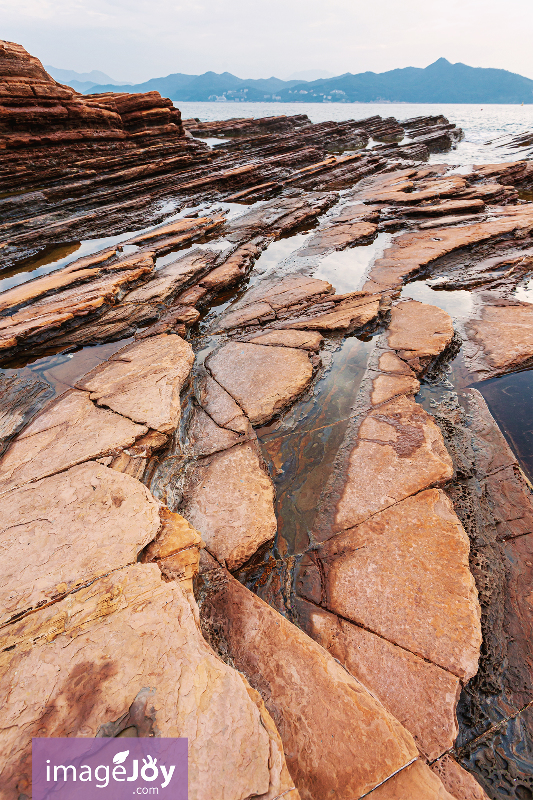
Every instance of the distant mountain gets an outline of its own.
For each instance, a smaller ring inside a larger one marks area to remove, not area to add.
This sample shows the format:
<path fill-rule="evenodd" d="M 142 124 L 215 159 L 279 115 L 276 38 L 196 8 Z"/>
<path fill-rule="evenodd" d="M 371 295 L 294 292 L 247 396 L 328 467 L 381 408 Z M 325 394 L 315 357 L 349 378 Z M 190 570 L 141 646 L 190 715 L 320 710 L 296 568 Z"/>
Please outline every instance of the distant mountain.
<path fill-rule="evenodd" d="M 190 101 L 226 100 L 233 101 L 268 101 L 280 99 L 279 93 L 283 89 L 287 89 L 301 82 L 296 80 L 284 81 L 275 77 L 264 79 L 241 79 L 227 72 L 219 74 L 210 71 L 200 75 L 191 75 L 179 73 L 172 74 L 165 77 L 152 79 L 140 84 L 117 86 L 109 83 L 92 87 L 84 90 L 84 94 L 112 91 L 137 92 L 145 92 L 156 90 L 173 100 Z"/>
<path fill-rule="evenodd" d="M 424 69 L 410 67 L 381 73 L 366 72 L 354 75 L 349 73 L 333 78 L 314 81 L 284 89 L 280 93 L 282 101 L 319 102 L 329 101 L 360 102 L 462 103 L 533 103 L 533 80 L 501 69 L 475 68 L 460 63 L 452 64 L 443 57 Z"/>
<path fill-rule="evenodd" d="M 124 82 L 115 80 L 106 74 L 98 70 L 93 70 L 87 73 L 79 73 L 73 70 L 60 69 L 49 65 L 45 65 L 45 69 L 54 79 L 63 84 L 69 85 L 78 91 L 83 92 L 96 85 L 108 84 L 125 86 Z"/>
<path fill-rule="evenodd" d="M 192 101 L 315 102 L 383 102 L 505 104 L 533 103 L 533 80 L 504 70 L 470 67 L 460 63 L 452 64 L 443 57 L 424 69 L 411 67 L 380 73 L 368 72 L 357 74 L 347 73 L 341 76 L 310 81 L 296 80 L 283 81 L 277 78 L 245 80 L 226 72 L 221 74 L 210 72 L 198 76 L 179 73 L 133 85 L 118 85 L 108 81 L 102 85 L 95 85 L 83 90 L 85 94 L 110 91 L 141 92 L 155 90 L 175 101 Z"/>

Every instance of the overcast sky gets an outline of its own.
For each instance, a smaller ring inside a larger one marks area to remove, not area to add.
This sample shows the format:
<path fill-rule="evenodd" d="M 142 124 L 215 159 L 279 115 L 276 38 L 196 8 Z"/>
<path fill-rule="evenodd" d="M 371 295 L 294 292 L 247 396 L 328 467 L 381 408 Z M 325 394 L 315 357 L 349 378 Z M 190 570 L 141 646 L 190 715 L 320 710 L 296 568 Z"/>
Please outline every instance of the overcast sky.
<path fill-rule="evenodd" d="M 287 77 L 293 72 L 311 69 L 327 70 L 336 75 L 348 72 L 381 71 L 406 66 L 424 67 L 441 57 L 475 66 L 503 68 L 533 78 L 533 0 L 331 0 L 138 0 L 0 0 L 0 37 L 20 43 L 47 65 L 84 72 L 98 68 L 118 80 L 138 82 L 176 72 L 196 74 L 211 70 L 218 72 L 229 71 L 242 78 Z"/>

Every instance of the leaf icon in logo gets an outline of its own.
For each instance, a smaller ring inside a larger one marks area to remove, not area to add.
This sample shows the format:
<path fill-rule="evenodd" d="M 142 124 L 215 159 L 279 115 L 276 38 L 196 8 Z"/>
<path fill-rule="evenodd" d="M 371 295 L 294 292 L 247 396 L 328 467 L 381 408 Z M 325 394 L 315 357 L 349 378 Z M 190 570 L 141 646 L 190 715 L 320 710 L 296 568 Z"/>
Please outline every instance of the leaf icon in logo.
<path fill-rule="evenodd" d="M 116 764 L 120 764 L 124 762 L 128 756 L 129 754 L 129 750 L 128 750 L 117 753 L 113 758 L 113 763 Z"/>

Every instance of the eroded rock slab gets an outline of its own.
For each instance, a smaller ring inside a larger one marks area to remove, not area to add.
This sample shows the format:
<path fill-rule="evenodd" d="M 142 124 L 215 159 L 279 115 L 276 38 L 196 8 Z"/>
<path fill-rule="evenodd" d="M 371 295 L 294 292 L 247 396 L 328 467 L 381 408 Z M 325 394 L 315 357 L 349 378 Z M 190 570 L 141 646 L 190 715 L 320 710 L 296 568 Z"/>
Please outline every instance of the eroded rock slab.
<path fill-rule="evenodd" d="M 427 487 L 440 484 L 453 477 L 453 463 L 447 451 L 440 431 L 429 414 L 410 397 L 401 396 L 372 411 L 363 421 L 359 429 L 357 442 L 349 456 L 345 480 L 336 508 L 333 531 L 343 530 Z"/>
<path fill-rule="evenodd" d="M 466 681 L 476 673 L 481 642 L 480 611 L 476 587 L 469 569 L 469 545 L 468 538 L 447 497 L 442 491 L 431 489 L 408 498 L 345 533 L 330 540 L 318 551 L 324 574 L 324 601 L 327 608 L 337 614 L 430 661 Z"/>
<path fill-rule="evenodd" d="M 451 342 L 454 334 L 452 319 L 446 312 L 437 307 L 416 301 L 406 301 L 398 304 L 392 308 L 391 317 L 388 333 L 388 346 L 397 351 L 399 357 L 407 362 L 415 372 L 421 373 L 437 355 L 443 352 Z"/>
<path fill-rule="evenodd" d="M 164 433 L 170 433 L 177 427 L 180 416 L 180 392 L 195 360 L 191 346 L 179 336 L 162 334 L 125 347 L 79 382 L 76 387 L 90 392 L 91 400 L 137 422 Z"/>
<path fill-rule="evenodd" d="M 384 706 L 413 736 L 420 751 L 428 760 L 433 760 L 452 747 L 458 732 L 455 710 L 461 688 L 459 678 L 406 650 L 363 628 L 352 624 L 308 602 L 297 600 L 295 606 L 300 626 L 335 658 L 375 696 L 379 699 Z"/>
<path fill-rule="evenodd" d="M 516 302 L 512 304 L 498 305 L 485 305 L 482 310 L 481 319 L 472 320 L 468 327 L 474 338 L 481 346 L 491 374 L 501 374 L 521 367 L 530 366 L 533 362 L 533 304 Z"/>
<path fill-rule="evenodd" d="M 319 645 L 211 561 L 204 567 L 200 606 L 204 627 L 235 665 L 261 693 L 281 735 L 288 767 L 303 800 L 321 800 L 329 796 L 349 800 L 360 797 L 416 757 L 416 748 L 410 735 L 357 680 L 347 672 Z M 327 715 L 323 710 L 327 701 Z"/>
<path fill-rule="evenodd" d="M 177 583 L 163 583 L 157 566 L 137 564 L 114 573 L 1 631 L 0 694 L 2 701 L 2 735 L 0 777 L 7 798 L 31 792 L 31 736 L 115 736 L 133 725 L 138 736 L 189 737 L 189 795 L 192 800 L 218 800 L 222 796 L 238 800 L 256 796 L 276 798 L 293 788 L 274 726 L 260 699 L 237 672 L 222 663 L 204 641 L 194 619 L 193 611 Z"/>
<path fill-rule="evenodd" d="M 300 348 L 313 351 L 319 350 L 324 340 L 320 333 L 311 331 L 305 331 L 286 329 L 280 330 L 271 330 L 251 336 L 250 341 L 257 344 L 266 345 L 283 346 L 287 347 Z"/>
<path fill-rule="evenodd" d="M 368 796 L 373 800 L 420 800 L 467 800 L 462 797 L 454 798 L 445 788 L 441 781 L 430 769 L 426 764 L 418 760 L 387 781 Z"/>
<path fill-rule="evenodd" d="M 52 387 L 46 382 L 32 375 L 19 375 L 15 374 L 10 376 L 0 375 L 0 457 L 5 451 L 9 443 L 33 418 L 53 395 Z"/>
<path fill-rule="evenodd" d="M 245 563 L 263 544 L 273 538 L 278 527 L 274 510 L 274 489 L 270 478 L 262 466 L 256 445 L 250 442 L 232 448 L 199 461 L 185 491 L 185 498 L 182 513 L 200 532 L 208 550 L 224 565 L 233 570 Z"/>
<path fill-rule="evenodd" d="M 501 215 L 487 221 L 455 227 L 444 227 L 401 234 L 375 263 L 370 273 L 369 279 L 363 288 L 367 292 L 378 292 L 401 285 L 407 276 L 412 275 L 441 257 L 461 248 L 471 246 L 515 231 L 530 230 L 533 225 L 533 208 L 529 205 L 507 208 Z M 416 200 L 415 193 L 397 192 L 405 198 Z M 418 199 L 424 199 L 420 191 Z"/>
<path fill-rule="evenodd" d="M 0 530 L 0 550 L 4 565 L 2 586 L 0 590 L 1 624 L 18 614 L 49 602 L 98 577 L 135 561 L 140 550 L 156 537 L 160 527 L 159 504 L 139 481 L 94 462 L 89 462 L 10 492 L 2 501 L 4 515 Z"/>
<path fill-rule="evenodd" d="M 322 308 L 311 306 L 305 314 L 291 317 L 290 321 L 284 324 L 297 329 L 304 329 L 326 331 L 342 331 L 347 332 L 363 327 L 376 318 L 379 312 L 381 296 L 356 293 L 356 296 L 350 296 L 345 299 L 341 297 L 332 297 L 331 309 L 324 313 Z"/>
<path fill-rule="evenodd" d="M 447 790 L 456 798 L 463 800 L 489 800 L 488 796 L 481 786 L 477 782 L 474 777 L 459 765 L 451 755 L 444 755 L 443 757 L 432 764 L 431 769 L 440 779 Z"/>
<path fill-rule="evenodd" d="M 109 454 L 134 443 L 136 439 L 147 432 L 147 427 L 135 423 L 109 410 L 96 407 L 86 392 L 71 390 L 47 407 L 12 443 L 0 462 L 0 491 L 4 492 L 28 482 L 48 476 L 85 461 Z"/>
<path fill-rule="evenodd" d="M 249 343 L 231 342 L 221 348 L 207 360 L 206 364 L 216 381 L 221 384 L 245 412 L 253 425 L 264 424 L 298 397 L 310 383 L 313 372 L 313 367 L 306 352 L 299 349 L 285 347 L 265 346 Z"/>
<path fill-rule="evenodd" d="M 297 275 L 293 275 L 276 280 L 269 280 L 263 281 L 257 286 L 249 290 L 235 306 L 217 322 L 217 328 L 228 330 L 275 319 L 278 314 L 294 306 L 299 310 L 324 298 L 332 292 L 332 285 L 326 281 Z"/>

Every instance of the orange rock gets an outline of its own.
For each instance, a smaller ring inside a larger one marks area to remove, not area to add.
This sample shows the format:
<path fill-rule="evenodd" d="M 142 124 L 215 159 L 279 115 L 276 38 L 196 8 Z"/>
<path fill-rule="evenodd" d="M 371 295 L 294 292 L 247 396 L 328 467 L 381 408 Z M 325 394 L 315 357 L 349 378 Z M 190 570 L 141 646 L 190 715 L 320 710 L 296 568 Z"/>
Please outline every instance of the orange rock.
<path fill-rule="evenodd" d="M 401 771 L 375 790 L 368 796 L 370 800 L 467 800 L 462 796 L 453 797 L 445 788 L 437 776 L 432 772 L 428 766 L 418 759 L 405 769 Z"/>
<path fill-rule="evenodd" d="M 420 382 L 413 376 L 398 374 L 393 375 L 385 374 L 380 374 L 374 380 L 372 386 L 371 401 L 372 405 L 378 405 L 387 401 L 398 395 L 416 395 L 420 388 Z"/>
<path fill-rule="evenodd" d="M 480 320 L 475 319 L 469 323 L 468 328 L 476 342 L 482 346 L 485 358 L 493 374 L 498 374 L 529 365 L 533 358 L 533 304 L 516 302 L 511 305 L 487 305 L 483 306 Z"/>
<path fill-rule="evenodd" d="M 444 755 L 442 758 L 434 762 L 431 766 L 432 771 L 438 776 L 447 790 L 455 797 L 459 800 L 489 800 L 488 796 L 472 775 L 465 770 L 449 755 Z"/>
<path fill-rule="evenodd" d="M 273 345 L 305 349 L 308 350 L 319 350 L 324 340 L 320 333 L 316 332 L 306 332 L 298 330 L 285 329 L 279 330 L 269 330 L 263 333 L 255 334 L 250 337 L 251 342 L 263 345 Z"/>
<path fill-rule="evenodd" d="M 342 222 L 319 229 L 299 252 L 298 256 L 312 256 L 326 253 L 335 250 L 341 250 L 360 242 L 365 242 L 371 240 L 375 236 L 377 229 L 377 225 L 367 221 L 363 221 L 357 219 L 352 221 Z"/>
<path fill-rule="evenodd" d="M 325 543 L 319 553 L 324 572 L 326 605 L 329 610 L 434 663 L 465 681 L 476 674 L 481 641 L 480 610 L 475 583 L 469 569 L 469 541 L 448 499 L 442 491 L 431 489 L 408 498 L 357 526 Z"/>
<path fill-rule="evenodd" d="M 158 504 L 143 485 L 132 478 L 90 461 L 11 492 L 1 501 L 5 514 L 0 533 L 0 544 L 5 561 L 0 598 L 2 610 L 1 624 L 5 624 L 11 617 L 51 601 L 113 570 L 135 561 L 140 550 L 156 536 L 161 526 Z"/>
<path fill-rule="evenodd" d="M 255 443 L 245 443 L 216 454 L 198 462 L 190 482 L 185 491 L 185 498 L 182 513 L 201 534 L 207 548 L 219 561 L 231 570 L 237 569 L 251 557 L 261 545 L 273 538 L 278 527 L 274 510 L 274 490 L 270 478 L 262 467 Z"/>
<path fill-rule="evenodd" d="M 319 645 L 211 561 L 201 576 L 201 615 L 204 627 L 235 665 L 261 693 L 281 735 L 288 767 L 303 800 L 322 800 L 328 796 L 348 800 L 360 797 L 415 758 L 418 752 L 410 735 L 370 693 Z"/>
<path fill-rule="evenodd" d="M 307 312 L 307 316 L 292 318 L 287 324 L 295 329 L 338 330 L 347 331 L 362 327 L 377 317 L 379 310 L 381 295 L 365 295 L 344 300 L 337 304 L 331 312 L 319 314 L 312 306 Z"/>
<path fill-rule="evenodd" d="M 103 456 L 133 444 L 136 439 L 147 433 L 147 427 L 136 424 L 114 412 L 96 407 L 91 401 L 87 392 L 71 390 L 51 404 L 24 429 L 10 446 L 0 462 L 0 493 L 56 473 L 85 461 Z"/>
<path fill-rule="evenodd" d="M 214 422 L 212 418 L 205 413 L 202 408 L 196 408 L 193 413 L 191 421 L 189 425 L 187 436 L 194 455 L 198 457 L 209 455 L 218 451 L 224 450 L 234 445 L 255 437 L 250 425 L 247 434 L 239 433 L 227 428 L 221 427 Z"/>
<path fill-rule="evenodd" d="M 453 746 L 458 730 L 455 711 L 461 687 L 459 679 L 445 670 L 361 627 L 352 624 L 310 603 L 299 599 L 293 602 L 300 626 L 346 668 L 350 674 L 357 678 L 412 735 L 421 753 L 429 760 L 434 759 Z"/>
<path fill-rule="evenodd" d="M 208 358 L 206 365 L 217 382 L 221 384 L 240 406 L 254 425 L 264 424 L 295 400 L 308 386 L 312 378 L 313 368 L 307 353 L 299 349 L 285 347 L 265 346 L 249 343 L 229 342 Z"/>
<path fill-rule="evenodd" d="M 350 454 L 343 488 L 336 509 L 333 531 L 340 531 L 358 524 L 377 512 L 404 499 L 413 493 L 448 480 L 453 476 L 452 460 L 445 447 L 441 432 L 427 413 L 409 397 L 400 396 L 377 408 L 364 418 L 359 430 L 357 443 Z"/>
<path fill-rule="evenodd" d="M 420 268 L 453 251 L 477 243 L 517 230 L 527 230 L 533 228 L 533 209 L 530 204 L 516 207 L 506 207 L 502 214 L 487 221 L 458 227 L 447 227 L 402 234 L 394 239 L 393 244 L 384 253 L 382 258 L 377 260 L 371 270 L 369 278 L 363 289 L 369 292 L 381 291 L 401 285 L 406 277 L 418 272 Z M 403 193 L 404 198 L 413 197 L 414 193 Z"/>
<path fill-rule="evenodd" d="M 176 429 L 180 418 L 180 393 L 194 361 L 194 355 L 191 346 L 178 335 L 161 334 L 127 346 L 113 355 L 108 361 L 99 366 L 77 383 L 77 387 L 90 392 L 91 399 L 99 405 L 108 407 L 122 415 L 164 433 L 171 433 Z"/>
<path fill-rule="evenodd" d="M 412 300 L 399 303 L 392 308 L 387 340 L 389 347 L 396 350 L 400 358 L 405 360 L 416 372 L 422 372 L 435 356 L 439 355 L 451 342 L 454 334 L 452 319 L 446 312 L 437 307 Z"/>
<path fill-rule="evenodd" d="M 205 643 L 195 620 L 195 611 L 177 583 L 162 581 L 159 569 L 151 564 L 134 564 L 99 580 L 56 603 L 2 629 L 0 637 L 0 695 L 3 699 L 0 769 L 2 788 L 7 797 L 18 796 L 17 785 L 31 786 L 31 736 L 115 736 L 133 727 L 136 736 L 188 737 L 189 743 L 189 797 L 193 800 L 220 800 L 221 796 L 278 798 L 295 791 L 284 760 L 280 738 L 259 696 L 236 671 L 224 664 Z"/>

